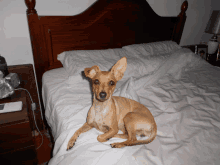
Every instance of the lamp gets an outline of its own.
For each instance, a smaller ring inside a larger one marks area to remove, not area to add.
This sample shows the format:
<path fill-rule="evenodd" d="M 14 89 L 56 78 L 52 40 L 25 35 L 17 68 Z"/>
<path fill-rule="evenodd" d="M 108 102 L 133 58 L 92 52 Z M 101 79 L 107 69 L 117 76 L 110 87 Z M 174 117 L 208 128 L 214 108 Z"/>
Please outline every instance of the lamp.
<path fill-rule="evenodd" d="M 214 10 L 212 13 L 212 14 L 206 28 L 205 32 L 207 33 L 214 34 L 213 36 L 208 43 L 208 54 L 210 55 L 216 53 L 217 49 L 219 45 L 218 41 L 217 40 L 217 35 L 220 34 L 220 10 Z"/>

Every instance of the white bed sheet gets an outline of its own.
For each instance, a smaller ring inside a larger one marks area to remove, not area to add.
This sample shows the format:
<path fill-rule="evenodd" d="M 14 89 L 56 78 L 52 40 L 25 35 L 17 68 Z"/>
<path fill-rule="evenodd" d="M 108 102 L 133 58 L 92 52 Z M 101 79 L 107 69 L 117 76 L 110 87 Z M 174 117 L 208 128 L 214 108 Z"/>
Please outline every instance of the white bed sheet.
<path fill-rule="evenodd" d="M 74 77 L 75 83 L 71 84 L 67 74 L 63 67 L 45 73 L 43 77 L 43 98 L 46 109 L 46 118 L 52 129 L 55 141 L 55 145 L 52 158 L 48 164 L 58 164 L 62 165 L 67 164 L 87 164 L 92 165 L 115 164 L 119 165 L 126 164 L 173 165 L 186 164 L 190 165 L 197 164 L 203 165 L 212 164 L 220 164 L 220 73 L 220 69 L 207 64 L 197 66 L 194 70 L 189 70 L 182 75 L 180 79 L 176 79 L 169 74 L 158 79 L 157 84 L 142 87 L 132 92 L 131 90 L 123 95 L 126 97 L 133 97 L 133 99 L 138 100 L 150 110 L 155 118 L 158 128 L 157 137 L 152 143 L 145 145 L 141 145 L 116 149 L 112 149 L 109 144 L 116 141 L 124 141 L 123 139 L 113 138 L 104 143 L 97 142 L 97 136 L 102 133 L 94 129 L 80 135 L 74 147 L 70 150 L 66 151 L 68 141 L 77 129 L 81 127 L 86 120 L 87 113 L 91 105 L 91 94 L 88 80 L 81 80 L 78 76 Z M 134 82 L 132 78 L 120 84 L 124 89 L 131 88 Z M 121 95 L 116 90 L 115 95 Z"/>

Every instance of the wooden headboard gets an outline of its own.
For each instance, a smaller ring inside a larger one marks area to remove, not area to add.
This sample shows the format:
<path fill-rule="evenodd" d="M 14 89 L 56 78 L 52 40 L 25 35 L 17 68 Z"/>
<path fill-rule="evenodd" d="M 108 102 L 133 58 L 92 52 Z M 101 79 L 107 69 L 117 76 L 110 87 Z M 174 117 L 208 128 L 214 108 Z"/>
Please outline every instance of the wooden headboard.
<path fill-rule="evenodd" d="M 40 95 L 41 98 L 42 76 L 44 72 L 54 68 L 62 67 L 61 63 L 57 60 L 57 55 L 63 51 L 74 50 L 107 49 L 105 48 L 117 48 L 131 44 L 146 43 L 158 41 L 173 40 L 179 44 L 182 34 L 186 18 L 186 12 L 188 5 L 187 1 L 183 2 L 180 13 L 177 17 L 162 17 L 157 15 L 152 9 L 146 0 L 99 0 L 96 2 L 89 8 L 81 14 L 74 16 L 39 16 L 35 8 L 36 0 L 25 0 L 27 8 L 27 16 L 30 35 L 34 59 L 34 63 Z"/>

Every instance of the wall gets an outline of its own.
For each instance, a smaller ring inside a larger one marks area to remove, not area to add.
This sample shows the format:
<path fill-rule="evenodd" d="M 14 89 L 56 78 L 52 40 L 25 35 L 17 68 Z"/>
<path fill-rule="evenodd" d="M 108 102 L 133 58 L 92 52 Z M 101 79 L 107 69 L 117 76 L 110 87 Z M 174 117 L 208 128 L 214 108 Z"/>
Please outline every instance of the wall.
<path fill-rule="evenodd" d="M 208 0 L 192 0 L 194 1 L 189 1 L 189 7 L 187 11 L 187 15 L 188 17 L 186 22 L 186 26 L 183 33 L 183 39 L 182 39 L 180 44 L 183 45 L 197 44 L 203 41 L 203 42 L 207 42 L 208 40 L 207 36 L 202 38 L 204 32 L 209 19 L 210 14 L 212 10 L 212 5 L 211 0 L 207 1 Z M 219 0 L 215 0 L 216 2 Z"/>
<path fill-rule="evenodd" d="M 26 12 L 27 7 L 26 6 L 24 0 L 0 0 L 0 54 L 5 57 L 8 65 L 26 64 L 29 63 L 34 64 L 33 58 L 28 27 L 27 23 Z M 37 11 L 39 15 L 75 15 L 83 11 L 88 8 L 91 4 L 95 2 L 95 0 L 45 0 L 47 1 L 40 0 L 42 1 L 37 1 L 36 6 Z"/>
<path fill-rule="evenodd" d="M 0 54 L 6 58 L 8 65 L 24 64 L 31 63 L 33 64 L 32 51 L 30 41 L 28 28 L 27 24 L 26 11 L 27 7 L 25 5 L 24 0 L 0 0 Z M 199 43 L 201 41 L 208 41 L 212 36 L 208 34 L 203 34 L 210 15 L 211 13 L 211 9 L 219 9 L 219 0 L 189 0 L 189 7 L 186 14 L 188 16 L 180 45 L 186 45 Z M 89 6 L 95 2 L 95 0 L 50 0 L 42 1 L 38 0 L 36 6 L 39 15 L 74 15 L 86 10 Z M 161 16 L 175 16 L 179 14 L 181 5 L 184 0 L 147 0 L 157 14 Z"/>
<path fill-rule="evenodd" d="M 208 17 L 207 21 L 207 23 L 212 13 L 212 10 L 220 10 L 220 1 L 218 0 L 210 0 L 210 2 L 209 1 L 205 3 L 210 3 L 211 4 L 211 11 L 208 13 L 206 13 L 206 17 Z M 203 33 L 201 36 L 201 41 L 209 41 L 213 35 L 214 34 Z M 218 40 L 220 44 L 220 36 L 218 36 Z M 203 28 L 205 31 L 206 26 L 204 26 Z"/>

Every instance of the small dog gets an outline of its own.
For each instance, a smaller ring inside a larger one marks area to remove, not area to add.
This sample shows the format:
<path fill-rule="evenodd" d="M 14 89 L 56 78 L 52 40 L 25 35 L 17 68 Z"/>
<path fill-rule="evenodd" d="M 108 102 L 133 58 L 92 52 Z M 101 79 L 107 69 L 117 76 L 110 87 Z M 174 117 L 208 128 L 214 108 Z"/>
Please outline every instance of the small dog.
<path fill-rule="evenodd" d="M 143 105 L 133 100 L 122 97 L 112 96 L 116 86 L 116 82 L 120 80 L 123 76 L 127 66 L 127 61 L 126 57 L 123 57 L 114 65 L 110 71 L 100 71 L 99 66 L 94 66 L 90 68 L 85 68 L 84 72 L 86 77 L 90 78 L 92 81 L 93 103 L 88 113 L 87 120 L 85 124 L 79 129 L 75 133 L 68 142 L 67 149 L 68 150 L 72 148 L 78 136 L 82 133 L 88 131 L 94 127 L 105 133 L 98 136 L 97 139 L 100 142 L 104 142 L 108 140 L 113 137 L 115 137 L 127 139 L 127 141 L 119 143 L 115 143 L 111 144 L 111 148 L 120 148 L 125 146 L 129 146 L 143 144 L 147 144 L 151 142 L 155 139 L 157 132 L 157 126 L 153 116 L 149 110 Z M 149 138 L 145 140 L 137 140 L 136 135 L 143 136 L 149 136 Z M 120 129 L 124 134 L 117 134 Z"/>

